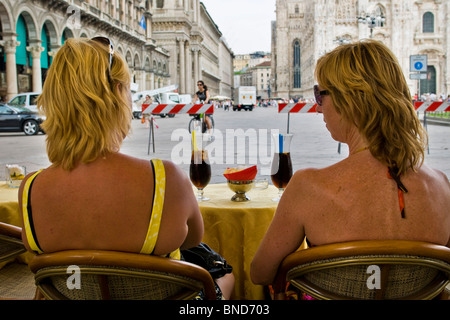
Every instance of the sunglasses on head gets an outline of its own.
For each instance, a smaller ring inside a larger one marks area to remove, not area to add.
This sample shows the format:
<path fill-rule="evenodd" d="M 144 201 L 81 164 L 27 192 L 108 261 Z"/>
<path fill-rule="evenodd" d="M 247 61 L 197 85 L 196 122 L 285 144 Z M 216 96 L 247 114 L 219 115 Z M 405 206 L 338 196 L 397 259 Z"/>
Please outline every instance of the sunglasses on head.
<path fill-rule="evenodd" d="M 114 48 L 112 43 L 109 38 L 99 36 L 91 39 L 93 41 L 106 45 L 109 49 L 109 61 L 108 78 L 110 81 L 110 77 L 112 62 L 114 52 Z"/>
<path fill-rule="evenodd" d="M 318 85 L 314 85 L 314 93 L 315 99 L 318 105 L 321 106 L 322 106 L 322 99 L 324 95 L 328 95 L 330 94 L 328 90 L 324 90 L 320 91 Z"/>

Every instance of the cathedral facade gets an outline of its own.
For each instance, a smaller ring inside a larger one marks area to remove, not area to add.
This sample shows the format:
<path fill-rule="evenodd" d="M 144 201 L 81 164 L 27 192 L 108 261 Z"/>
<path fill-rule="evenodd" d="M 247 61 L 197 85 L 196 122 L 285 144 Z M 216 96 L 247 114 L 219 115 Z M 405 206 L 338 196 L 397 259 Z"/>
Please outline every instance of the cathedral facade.
<path fill-rule="evenodd" d="M 409 86 L 412 96 L 414 93 L 444 95 L 450 94 L 450 58 L 447 53 L 450 52 L 450 1 L 443 0 L 300 0 L 276 0 L 276 20 L 273 24 L 272 33 L 272 71 L 274 76 L 271 83 L 273 95 L 284 98 L 298 97 L 313 98 L 314 68 L 319 57 L 341 44 L 368 38 L 379 40 L 388 46 L 398 58 Z M 427 56 L 426 78 L 421 80 L 411 79 L 411 73 L 415 73 L 410 64 L 411 56 Z"/>

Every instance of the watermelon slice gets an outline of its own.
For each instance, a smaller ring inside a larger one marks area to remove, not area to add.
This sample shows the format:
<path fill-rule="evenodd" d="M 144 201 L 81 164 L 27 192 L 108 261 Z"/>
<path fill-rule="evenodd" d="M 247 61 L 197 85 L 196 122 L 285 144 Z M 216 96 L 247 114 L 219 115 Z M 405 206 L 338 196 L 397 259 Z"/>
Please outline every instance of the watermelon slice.
<path fill-rule="evenodd" d="M 240 181 L 254 180 L 256 176 L 257 172 L 257 167 L 256 165 L 251 167 L 242 169 L 241 170 L 233 168 L 227 168 L 224 172 L 223 174 L 227 180 Z"/>

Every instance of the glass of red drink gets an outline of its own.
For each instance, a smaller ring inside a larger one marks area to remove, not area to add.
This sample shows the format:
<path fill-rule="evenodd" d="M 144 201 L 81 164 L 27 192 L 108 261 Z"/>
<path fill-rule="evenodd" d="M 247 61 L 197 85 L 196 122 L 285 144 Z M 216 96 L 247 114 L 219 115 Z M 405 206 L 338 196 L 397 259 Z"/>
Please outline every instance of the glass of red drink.
<path fill-rule="evenodd" d="M 271 200 L 278 202 L 281 198 L 283 192 L 290 180 L 293 174 L 293 171 L 290 153 L 290 146 L 293 135 L 291 134 L 274 134 L 272 136 L 275 148 L 274 149 L 274 155 L 271 168 L 271 178 L 273 185 L 279 189 L 278 197 Z"/>
<path fill-rule="evenodd" d="M 211 168 L 208 156 L 207 150 L 200 148 L 195 148 L 192 152 L 190 167 L 189 174 L 190 172 L 190 179 L 194 186 L 198 189 L 197 198 L 198 201 L 205 201 L 211 200 L 203 195 L 204 192 L 203 189 L 207 186 L 210 181 L 211 177 Z"/>

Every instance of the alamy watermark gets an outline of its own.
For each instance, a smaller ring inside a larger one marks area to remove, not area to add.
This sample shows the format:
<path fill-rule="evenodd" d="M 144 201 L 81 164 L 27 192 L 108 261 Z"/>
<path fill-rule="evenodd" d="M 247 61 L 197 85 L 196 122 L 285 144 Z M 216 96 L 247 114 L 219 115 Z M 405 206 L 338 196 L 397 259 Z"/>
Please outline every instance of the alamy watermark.
<path fill-rule="evenodd" d="M 82 25 L 81 24 L 81 12 L 79 7 L 70 4 L 66 10 L 67 18 L 66 25 L 69 29 L 76 30 L 81 29 Z"/>
<path fill-rule="evenodd" d="M 256 129 L 250 128 L 248 129 L 227 129 L 223 132 L 219 130 L 214 130 L 213 140 L 211 140 L 209 135 L 199 135 L 196 139 L 204 139 L 196 144 L 201 144 L 208 153 L 210 164 L 225 164 L 229 165 L 242 164 L 254 165 L 258 164 L 263 171 L 265 167 L 269 170 L 273 158 L 275 147 L 271 136 L 279 134 L 279 129 Z M 190 164 L 192 151 L 193 147 L 192 142 L 192 136 L 187 129 L 177 129 L 172 132 L 171 141 L 179 142 L 172 148 L 171 155 L 171 160 L 176 164 Z"/>
<path fill-rule="evenodd" d="M 381 289 L 381 270 L 379 266 L 375 265 L 370 265 L 367 269 L 367 274 L 370 274 L 366 282 L 367 288 L 370 290 L 377 290 Z"/>
<path fill-rule="evenodd" d="M 81 272 L 79 266 L 75 265 L 71 265 L 67 268 L 66 273 L 71 275 L 67 277 L 66 284 L 66 285 L 69 290 L 77 289 L 81 289 Z"/>

